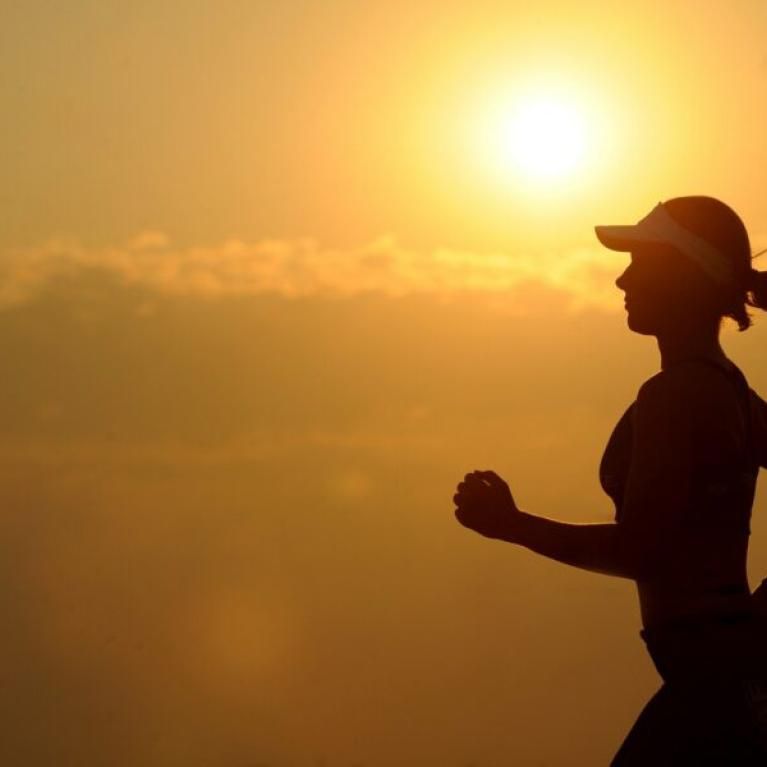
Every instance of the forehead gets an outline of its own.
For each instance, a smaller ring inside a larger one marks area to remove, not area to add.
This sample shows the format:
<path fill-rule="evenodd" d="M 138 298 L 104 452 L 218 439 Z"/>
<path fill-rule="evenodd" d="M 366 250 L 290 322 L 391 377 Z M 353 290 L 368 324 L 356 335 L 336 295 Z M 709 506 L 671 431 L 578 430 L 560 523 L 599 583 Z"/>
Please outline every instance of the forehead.
<path fill-rule="evenodd" d="M 664 244 L 641 243 L 629 250 L 630 265 L 633 269 L 649 275 L 654 275 L 666 282 L 671 279 L 694 279 L 700 272 L 699 268 L 687 257 L 671 246 Z"/>
<path fill-rule="evenodd" d="M 672 246 L 665 243 L 656 243 L 638 242 L 632 244 L 629 250 L 630 256 L 639 258 L 650 257 L 672 257 L 680 255 L 678 251 Z"/>
<path fill-rule="evenodd" d="M 672 246 L 667 244 L 645 243 L 634 243 L 629 251 L 629 253 L 632 263 L 646 264 L 647 265 L 653 264 L 662 265 L 668 268 L 683 266 L 689 261 L 681 253 Z"/>

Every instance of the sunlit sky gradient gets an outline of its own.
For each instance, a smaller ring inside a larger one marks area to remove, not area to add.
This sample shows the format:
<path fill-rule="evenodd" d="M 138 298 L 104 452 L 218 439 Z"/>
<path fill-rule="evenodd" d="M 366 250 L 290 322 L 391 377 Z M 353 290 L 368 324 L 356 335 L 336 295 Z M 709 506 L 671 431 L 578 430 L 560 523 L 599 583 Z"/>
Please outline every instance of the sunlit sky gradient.
<path fill-rule="evenodd" d="M 462 531 L 452 518 L 454 486 L 469 469 L 494 469 L 507 479 L 522 508 L 568 521 L 608 521 L 613 511 L 597 483 L 597 464 L 612 426 L 659 363 L 653 340 L 629 333 L 615 281 L 626 259 L 597 247 L 592 225 L 635 222 L 662 198 L 707 193 L 729 202 L 745 219 L 755 251 L 767 246 L 767 7 L 763 2 L 582 3 L 226 2 L 43 3 L 32 0 L 0 8 L 0 201 L 0 345 L 8 365 L 0 386 L 1 600 L 3 607 L 0 763 L 127 766 L 290 765 L 589 767 L 607 763 L 658 680 L 639 637 L 633 584 L 571 569 Z M 524 100 L 556 94 L 583 114 L 585 149 L 573 172 L 546 179 L 527 177 L 483 139 Z M 760 393 L 767 393 L 767 319 L 755 312 L 755 326 L 743 335 L 728 324 L 722 343 Z M 749 572 L 753 586 L 767 575 L 767 511 L 761 486 L 755 506 Z"/>

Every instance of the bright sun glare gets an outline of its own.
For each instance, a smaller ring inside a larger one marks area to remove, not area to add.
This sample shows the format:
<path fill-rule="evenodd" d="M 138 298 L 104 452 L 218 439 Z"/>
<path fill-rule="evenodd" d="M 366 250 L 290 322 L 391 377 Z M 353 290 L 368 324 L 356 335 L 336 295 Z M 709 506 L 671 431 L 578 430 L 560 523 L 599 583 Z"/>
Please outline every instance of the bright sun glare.
<path fill-rule="evenodd" d="M 583 158 L 586 143 L 585 127 L 582 115 L 572 105 L 549 99 L 542 98 L 518 105 L 499 126 L 498 145 L 499 159 L 506 164 L 512 164 L 522 172 L 534 178 L 549 178 L 563 176 L 575 170 Z"/>
<path fill-rule="evenodd" d="M 537 187 L 550 188 L 576 176 L 588 159 L 593 131 L 585 111 L 575 101 L 555 92 L 523 92 L 513 101 L 496 99 L 493 105 L 481 110 L 478 123 L 480 151 L 485 165 L 496 175 L 506 180 Z"/>

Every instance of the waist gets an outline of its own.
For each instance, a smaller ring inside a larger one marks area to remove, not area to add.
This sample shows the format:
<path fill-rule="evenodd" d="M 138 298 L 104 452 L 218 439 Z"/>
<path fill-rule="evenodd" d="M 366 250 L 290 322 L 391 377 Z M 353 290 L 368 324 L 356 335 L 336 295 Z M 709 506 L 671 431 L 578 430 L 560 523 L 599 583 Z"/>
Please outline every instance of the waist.
<path fill-rule="evenodd" d="M 754 609 L 752 604 L 746 601 L 730 606 L 727 610 L 687 613 L 676 615 L 643 627 L 639 632 L 641 637 L 646 640 L 660 639 L 671 634 L 683 634 L 694 635 L 711 629 L 748 624 L 755 624 L 764 620 Z"/>
<path fill-rule="evenodd" d="M 753 614 L 753 600 L 746 582 L 728 584 L 690 595 L 659 593 L 652 596 L 646 592 L 640 595 L 642 603 L 643 630 L 651 632 L 677 627 L 698 626 L 709 623 Z M 667 587 L 662 592 L 668 591 Z"/>

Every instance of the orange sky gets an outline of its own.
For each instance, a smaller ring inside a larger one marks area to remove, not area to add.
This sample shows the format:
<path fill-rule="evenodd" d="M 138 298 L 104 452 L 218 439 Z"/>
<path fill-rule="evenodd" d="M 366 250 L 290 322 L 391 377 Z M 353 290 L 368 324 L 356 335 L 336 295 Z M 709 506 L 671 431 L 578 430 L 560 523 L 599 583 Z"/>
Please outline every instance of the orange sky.
<path fill-rule="evenodd" d="M 519 504 L 530 511 L 570 521 L 609 521 L 613 512 L 597 481 L 598 460 L 612 426 L 659 363 L 653 341 L 628 332 L 615 282 L 625 258 L 595 246 L 593 224 L 636 221 L 661 199 L 691 193 L 718 195 L 743 214 L 756 250 L 767 246 L 767 212 L 760 179 L 767 155 L 767 10 L 760 2 L 590 3 L 448 3 L 165 2 L 26 4 L 0 10 L 0 80 L 3 224 L 0 228 L 0 344 L 8 363 L 0 386 L 3 604 L 2 764 L 124 764 L 128 767 L 227 765 L 577 766 L 606 764 L 658 681 L 640 638 L 633 584 L 571 569 L 465 532 L 452 518 L 454 486 L 469 469 L 494 469 L 508 480 Z M 533 83 L 566 91 L 590 116 L 595 145 L 577 175 L 542 186 L 489 170 L 473 138 L 481 120 Z M 765 318 L 755 313 L 755 326 L 742 335 L 728 324 L 722 343 L 763 397 L 767 391 Z M 761 487 L 755 504 L 749 572 L 753 586 L 767 574 L 767 511 Z"/>

